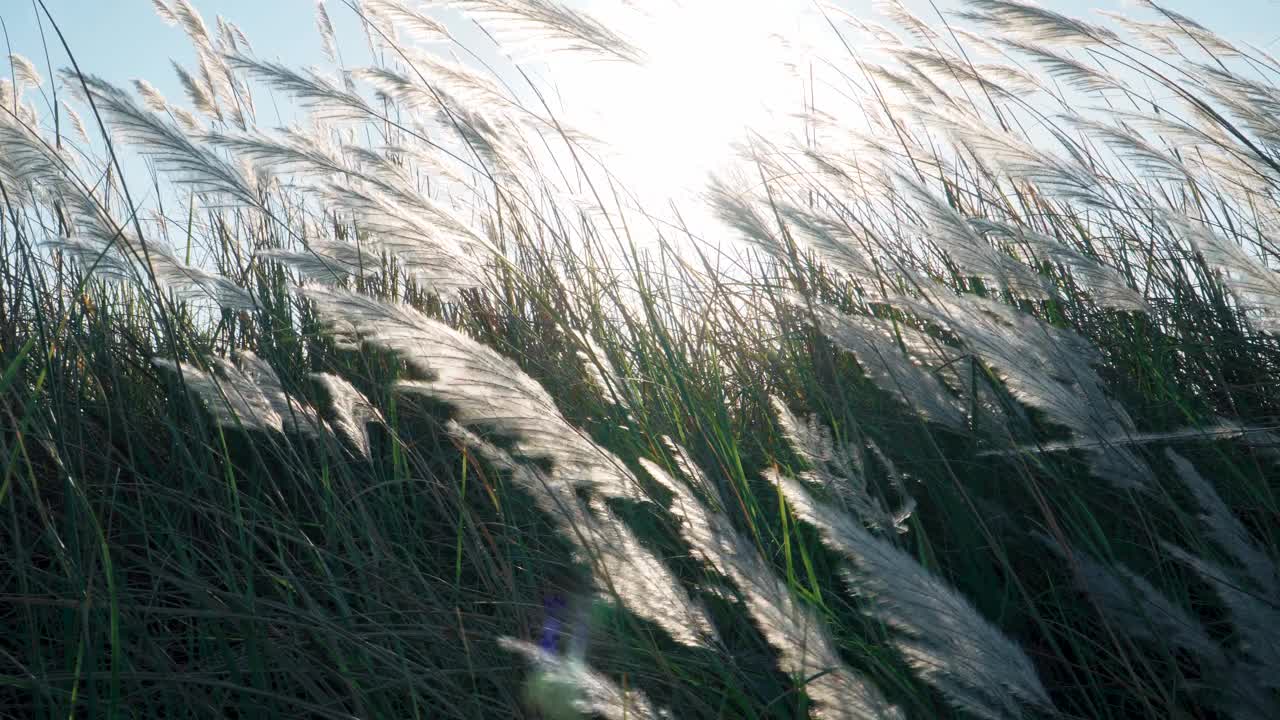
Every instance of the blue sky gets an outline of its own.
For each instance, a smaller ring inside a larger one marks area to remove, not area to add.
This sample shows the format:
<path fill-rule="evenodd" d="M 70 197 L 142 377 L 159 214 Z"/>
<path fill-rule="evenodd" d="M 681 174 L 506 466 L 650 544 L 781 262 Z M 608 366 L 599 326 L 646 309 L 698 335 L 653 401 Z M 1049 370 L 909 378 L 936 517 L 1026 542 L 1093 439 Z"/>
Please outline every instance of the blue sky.
<path fill-rule="evenodd" d="M 182 29 L 166 25 L 155 14 L 150 0 L 43 0 L 61 28 L 81 68 L 122 86 L 134 78 L 146 78 L 171 100 L 187 105 L 170 63 L 173 59 L 191 68 L 194 54 Z M 219 14 L 238 25 L 250 39 L 258 56 L 292 65 L 326 64 L 314 18 L 315 0 L 192 0 L 211 28 Z M 1231 39 L 1262 45 L 1280 55 L 1280 0 L 1162 0 L 1167 7 L 1191 16 Z M 0 17 L 11 49 L 31 58 L 46 76 L 49 69 L 42 48 L 36 0 L 0 0 Z M 366 44 L 353 13 L 342 0 L 326 0 L 337 29 L 340 49 L 350 66 L 367 62 Z M 1042 4 L 1059 11 L 1087 17 L 1094 8 L 1120 11 L 1151 19 L 1150 12 L 1137 10 L 1135 0 L 1091 0 L 1085 3 L 1068 0 L 1041 0 Z M 286 102 L 258 97 L 259 123 L 266 127 L 290 125 L 298 120 Z M 456 36 L 470 49 L 492 58 L 492 44 L 454 14 L 451 26 Z M 66 66 L 67 60 L 45 22 L 53 67 Z M 938 17 L 927 0 L 903 0 L 927 21 Z M 851 9 L 870 8 L 872 0 L 840 0 Z M 804 3 L 808 0 L 738 0 L 743 3 L 790 2 Z M 959 0 L 935 0 L 940 8 L 955 9 Z M 598 0 L 573 0 L 573 4 L 589 9 Z M 38 109 L 45 115 L 48 106 L 37 100 Z"/>
<path fill-rule="evenodd" d="M 169 65 L 169 59 L 191 60 L 189 45 L 181 30 L 164 25 L 154 14 L 150 0 L 44 0 L 61 27 L 81 66 L 120 84 L 136 77 L 145 77 L 170 97 L 178 98 L 181 93 Z M 240 25 L 261 56 L 276 57 L 292 64 L 322 63 L 311 0 L 195 0 L 195 4 L 211 25 L 218 14 Z M 1206 24 L 1232 38 L 1265 45 L 1280 37 L 1280 0 L 1165 0 L 1165 4 Z M 12 49 L 29 57 L 45 70 L 34 0 L 2 0 L 0 12 Z M 343 50 L 358 53 L 365 46 L 349 9 L 339 0 L 329 0 L 328 5 L 337 27 Z M 1134 3 L 1124 0 L 1095 0 L 1086 3 L 1063 0 L 1046 0 L 1043 5 L 1074 14 L 1087 13 L 1091 7 L 1125 11 Z M 929 19 L 933 16 L 927 0 L 907 0 L 907 4 Z M 457 29 L 466 39 L 469 35 L 479 43 L 481 39 L 459 22 Z M 849 7 L 870 6 L 870 0 L 848 0 Z M 55 66 L 66 62 L 61 52 L 54 54 Z M 939 7 L 955 7 L 949 0 L 938 0 Z M 580 4 L 590 8 L 591 0 L 580 0 Z M 1269 50 L 1280 50 L 1279 40 Z"/>

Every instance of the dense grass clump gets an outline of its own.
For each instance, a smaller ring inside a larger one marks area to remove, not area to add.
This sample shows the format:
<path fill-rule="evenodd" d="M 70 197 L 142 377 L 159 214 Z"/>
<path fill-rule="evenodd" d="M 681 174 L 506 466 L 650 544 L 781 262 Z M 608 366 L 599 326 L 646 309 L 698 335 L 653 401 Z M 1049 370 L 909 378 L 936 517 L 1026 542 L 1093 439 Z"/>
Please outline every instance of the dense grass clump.
<path fill-rule="evenodd" d="M 178 68 L 188 102 L 171 102 L 143 80 L 128 90 L 79 66 L 45 14 L 56 72 L 14 54 L 0 93 L 0 715 L 5 717 L 1254 718 L 1280 717 L 1280 277 L 1274 270 L 1280 211 L 1280 61 L 1149 2 L 1144 19 L 1075 20 L 1016 0 L 972 0 L 930 25 L 892 1 L 879 10 L 898 31 L 829 7 L 820 13 L 828 49 L 794 72 L 807 100 L 794 121 L 741 137 L 739 162 L 686 202 L 734 240 L 729 250 L 674 216 L 638 206 L 598 141 L 555 111 L 539 74 L 444 59 L 451 34 L 434 1 L 364 0 L 319 5 L 318 30 L 335 68 L 303 71 L 274 62 L 225 19 L 209 25 L 187 0 L 154 0 L 158 14 L 190 36 L 197 65 Z M 622 68 L 645 66 L 647 49 L 604 21 L 546 0 L 452 1 L 502 43 Z M 364 68 L 337 63 L 336 12 L 359 21 L 374 59 Z M 266 100 L 296 108 L 305 124 L 269 130 L 255 108 Z M 134 180 L 145 158 L 151 187 Z"/>

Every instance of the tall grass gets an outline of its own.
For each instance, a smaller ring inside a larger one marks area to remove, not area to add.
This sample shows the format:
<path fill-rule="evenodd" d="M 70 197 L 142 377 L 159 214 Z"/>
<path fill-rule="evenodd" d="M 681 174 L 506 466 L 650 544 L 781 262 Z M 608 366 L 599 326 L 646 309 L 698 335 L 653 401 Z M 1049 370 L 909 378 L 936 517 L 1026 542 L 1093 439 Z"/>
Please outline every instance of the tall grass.
<path fill-rule="evenodd" d="M 367 68 L 291 69 L 222 18 L 210 25 L 187 0 L 153 0 L 160 17 L 190 36 L 197 64 L 176 68 L 187 99 L 173 102 L 141 79 L 131 92 L 79 65 L 45 14 L 56 72 L 14 54 L 0 90 L 0 455 L 0 715 L 10 717 L 362 717 L 1271 718 L 1280 713 L 1280 541 L 1276 236 L 1280 228 L 1280 61 L 1150 2 L 1141 18 L 1072 19 L 1016 0 L 972 0 L 928 23 L 894 1 L 877 11 L 894 29 L 829 7 L 820 11 L 831 49 L 808 68 L 800 134 L 777 129 L 743 138 L 741 175 L 715 178 L 695 200 L 737 239 L 733 250 L 635 205 L 600 145 L 555 110 L 544 80 L 443 59 L 439 3 L 366 0 L 319 5 L 317 42 L 337 61 L 333 14 L 357 17 L 376 63 Z M 647 53 L 618 28 L 550 0 L 452 2 L 509 47 L 619 64 L 643 64 Z M 307 123 L 273 131 L 257 115 L 267 98 L 299 108 Z M 137 155 L 147 159 L 151 187 L 133 178 Z"/>

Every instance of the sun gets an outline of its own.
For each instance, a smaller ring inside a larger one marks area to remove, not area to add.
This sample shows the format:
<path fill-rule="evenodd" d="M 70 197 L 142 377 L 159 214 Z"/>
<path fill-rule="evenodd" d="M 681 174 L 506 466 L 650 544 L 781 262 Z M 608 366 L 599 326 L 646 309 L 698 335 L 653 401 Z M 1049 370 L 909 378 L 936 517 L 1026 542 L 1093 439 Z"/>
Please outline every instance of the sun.
<path fill-rule="evenodd" d="M 802 107 L 804 88 L 788 47 L 781 39 L 791 18 L 778 8 L 786 3 L 758 3 L 747 0 L 695 0 L 682 4 L 673 3 L 623 27 L 645 53 L 642 65 L 620 68 L 618 63 L 585 63 L 572 68 L 563 89 L 570 101 L 580 103 L 588 132 L 604 140 L 609 148 L 609 170 L 637 194 L 652 199 L 673 199 L 701 188 L 710 173 L 717 172 L 734 159 L 733 146 L 754 131 L 768 134 Z"/>

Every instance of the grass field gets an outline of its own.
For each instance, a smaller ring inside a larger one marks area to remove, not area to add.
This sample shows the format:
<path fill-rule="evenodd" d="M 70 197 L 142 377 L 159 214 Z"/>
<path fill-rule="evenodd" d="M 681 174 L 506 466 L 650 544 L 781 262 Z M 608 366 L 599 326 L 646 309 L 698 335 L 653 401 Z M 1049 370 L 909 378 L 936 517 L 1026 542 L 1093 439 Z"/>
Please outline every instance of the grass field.
<path fill-rule="evenodd" d="M 154 0 L 158 13 L 191 39 L 196 64 L 179 68 L 185 99 L 80 68 L 46 15 L 47 47 L 15 48 L 0 99 L 0 718 L 721 718 L 1280 718 L 1280 274 L 1280 61 L 1149 2 L 1129 16 L 1070 18 L 1014 0 L 969 0 L 926 22 L 892 1 L 863 16 L 816 8 L 825 36 L 794 77 L 806 100 L 782 111 L 786 121 L 738 138 L 736 169 L 715 175 L 679 210 L 639 205 L 590 131 L 563 118 L 542 74 L 489 68 L 448 42 L 434 2 L 330 1 L 365 30 L 373 64 L 309 70 L 278 64 L 266 44 L 180 0 Z M 551 0 L 456 1 L 501 43 L 628 73 L 649 56 L 618 27 Z M 308 121 L 280 130 L 266 119 L 265 103 L 296 107 Z M 334 50 L 327 14 L 316 39 Z"/>

